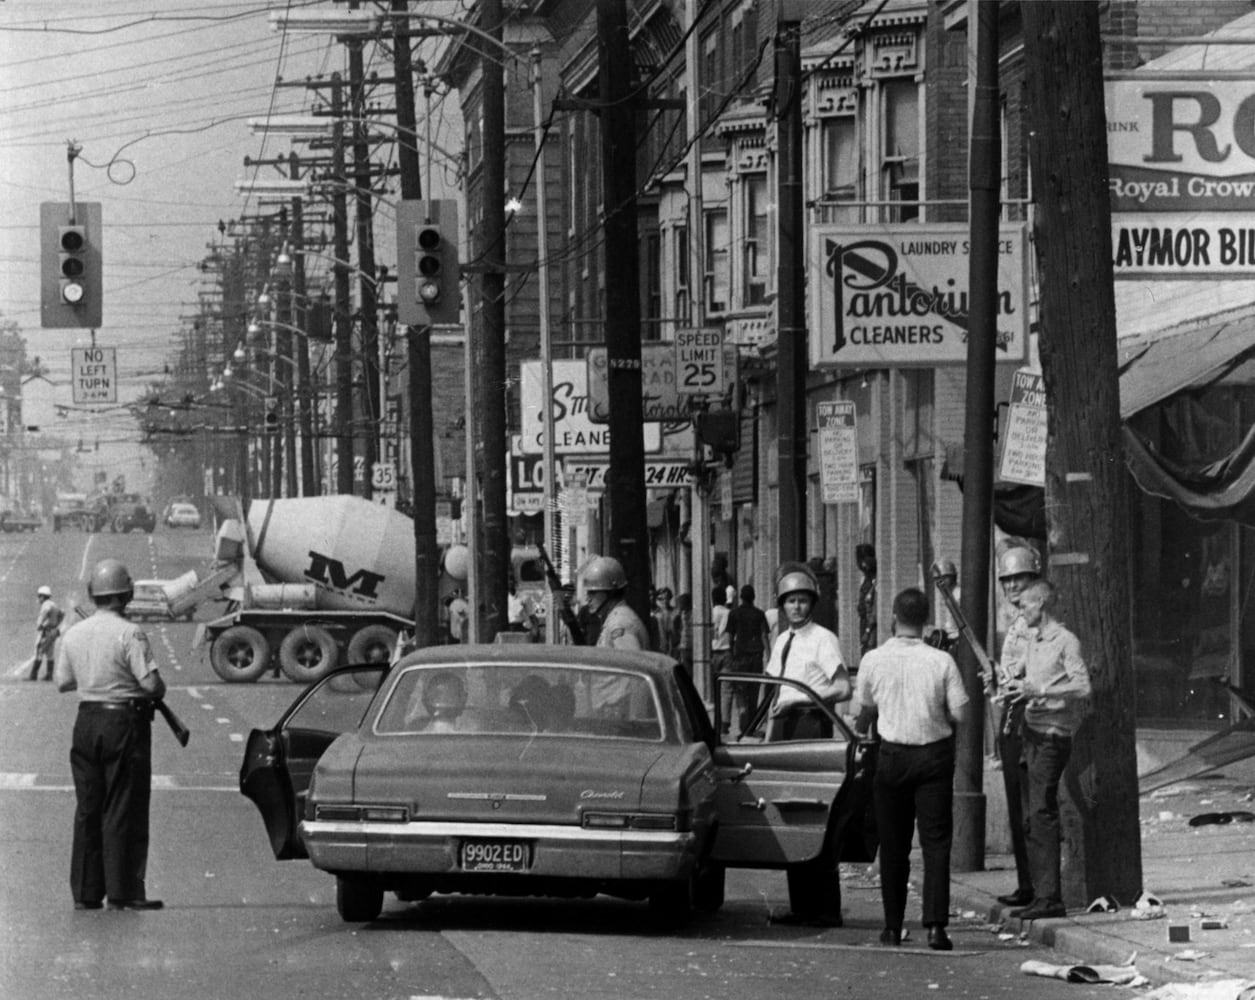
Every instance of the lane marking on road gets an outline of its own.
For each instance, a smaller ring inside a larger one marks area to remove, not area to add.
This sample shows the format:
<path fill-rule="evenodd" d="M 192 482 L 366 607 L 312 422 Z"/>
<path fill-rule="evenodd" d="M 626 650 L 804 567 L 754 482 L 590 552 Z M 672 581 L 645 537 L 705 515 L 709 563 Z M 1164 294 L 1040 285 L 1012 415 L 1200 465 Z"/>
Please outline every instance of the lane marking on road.
<path fill-rule="evenodd" d="M 237 733 L 230 733 L 229 736 L 229 741 L 239 743 L 244 742 L 245 738 L 243 734 Z"/>
<path fill-rule="evenodd" d="M 225 725 L 230 724 L 232 720 L 226 717 L 217 717 L 215 721 L 220 724 Z"/>
<path fill-rule="evenodd" d="M 58 778 L 50 777 L 42 778 L 36 773 L 24 773 L 0 772 L 0 791 L 46 791 L 71 792 L 75 790 L 72 782 L 67 783 L 64 777 Z M 177 775 L 157 775 L 152 776 L 152 790 L 156 792 L 239 792 L 238 784 L 211 783 Z"/>

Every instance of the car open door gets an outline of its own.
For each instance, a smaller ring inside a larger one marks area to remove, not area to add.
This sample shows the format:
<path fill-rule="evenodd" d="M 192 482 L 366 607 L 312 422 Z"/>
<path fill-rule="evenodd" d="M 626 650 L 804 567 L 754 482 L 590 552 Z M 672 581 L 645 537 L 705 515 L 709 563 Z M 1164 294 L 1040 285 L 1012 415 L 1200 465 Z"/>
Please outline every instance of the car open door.
<path fill-rule="evenodd" d="M 262 816 L 276 860 L 307 858 L 297 830 L 303 813 L 304 801 L 314 767 L 325 750 L 340 734 L 356 730 L 389 667 L 386 663 L 343 668 L 328 674 L 302 692 L 271 730 L 254 729 L 249 734 L 239 780 L 241 793 L 254 802 Z"/>
<path fill-rule="evenodd" d="M 712 859 L 732 867 L 784 867 L 817 858 L 825 847 L 825 837 L 840 853 L 840 860 L 870 860 L 877 849 L 870 806 L 875 744 L 858 738 L 844 719 L 833 712 L 804 684 L 764 675 L 722 674 L 716 680 L 720 686 L 731 685 L 735 694 L 752 690 L 753 696 L 727 699 L 743 710 L 713 751 L 718 781 L 716 793 L 718 824 Z M 809 699 L 803 717 L 789 738 L 779 738 L 770 723 L 770 707 L 782 687 L 793 687 Z"/>

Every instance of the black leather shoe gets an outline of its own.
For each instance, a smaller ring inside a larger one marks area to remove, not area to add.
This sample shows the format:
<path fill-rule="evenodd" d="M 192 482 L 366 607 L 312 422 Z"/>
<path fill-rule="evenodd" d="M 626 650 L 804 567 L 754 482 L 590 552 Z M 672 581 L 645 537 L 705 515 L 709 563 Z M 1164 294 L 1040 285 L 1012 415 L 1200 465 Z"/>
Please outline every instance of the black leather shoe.
<path fill-rule="evenodd" d="M 1031 903 L 1035 898 L 1032 889 L 1017 888 L 1014 892 L 1006 895 L 1002 895 L 997 897 L 998 902 L 1007 906 L 1014 907 L 1024 907 Z"/>
<path fill-rule="evenodd" d="M 164 905 L 163 901 L 151 899 L 139 899 L 137 900 L 109 900 L 108 905 L 109 910 L 119 911 L 126 910 L 144 911 L 162 909 Z"/>
<path fill-rule="evenodd" d="M 1023 920 L 1030 920 L 1050 918 L 1057 918 L 1066 916 L 1066 908 L 1062 902 L 1041 899 L 1037 899 L 1027 907 L 1011 911 L 1010 916 Z"/>
<path fill-rule="evenodd" d="M 87 901 L 82 900 L 74 902 L 74 906 L 75 910 L 98 910 L 102 908 L 102 902 L 98 901 Z"/>
<path fill-rule="evenodd" d="M 881 945 L 898 947 L 901 943 L 902 935 L 901 929 L 885 928 L 881 931 L 879 939 Z"/>
<path fill-rule="evenodd" d="M 933 950 L 944 951 L 949 951 L 953 949 L 953 945 L 946 932 L 945 928 L 939 925 L 933 925 L 928 928 L 927 939 L 928 947 Z"/>

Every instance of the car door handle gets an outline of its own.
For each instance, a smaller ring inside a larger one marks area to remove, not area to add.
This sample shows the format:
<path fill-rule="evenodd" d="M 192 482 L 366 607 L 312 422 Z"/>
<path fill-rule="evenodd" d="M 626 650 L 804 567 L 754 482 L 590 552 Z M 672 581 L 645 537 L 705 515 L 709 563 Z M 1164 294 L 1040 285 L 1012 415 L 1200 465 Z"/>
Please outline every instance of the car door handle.
<path fill-rule="evenodd" d="M 766 800 L 760 797 L 754 800 L 744 800 L 738 803 L 740 808 L 758 811 L 765 811 L 767 804 Z"/>
<path fill-rule="evenodd" d="M 783 799 L 773 799 L 772 802 L 777 808 L 782 810 L 819 809 L 827 809 L 827 803 L 820 799 L 792 798 L 787 798 Z"/>

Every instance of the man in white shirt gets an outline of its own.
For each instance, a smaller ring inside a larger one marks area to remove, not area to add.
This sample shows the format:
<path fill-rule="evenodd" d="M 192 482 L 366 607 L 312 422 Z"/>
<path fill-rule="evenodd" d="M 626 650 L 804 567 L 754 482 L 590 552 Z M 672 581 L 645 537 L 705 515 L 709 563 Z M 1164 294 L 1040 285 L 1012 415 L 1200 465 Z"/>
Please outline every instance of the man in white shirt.
<path fill-rule="evenodd" d="M 881 944 L 900 945 L 910 869 L 909 855 L 917 823 L 924 868 L 922 922 L 927 929 L 928 946 L 936 951 L 953 948 L 945 929 L 948 922 L 950 885 L 950 857 L 953 828 L 953 779 L 955 767 L 954 729 L 968 717 L 969 699 L 952 656 L 923 642 L 922 635 L 929 613 L 928 597 L 918 588 L 909 588 L 897 594 L 893 606 L 893 637 L 863 655 L 859 669 L 856 730 L 865 735 L 875 722 L 881 739 L 874 785 L 874 805 L 880 842 L 881 891 L 885 922 Z"/>
<path fill-rule="evenodd" d="M 852 690 L 836 634 L 813 621 L 812 616 L 819 597 L 818 585 L 808 573 L 796 569 L 782 575 L 777 586 L 780 632 L 774 643 L 766 671 L 768 675 L 800 681 L 808 686 L 828 705 L 850 699 Z M 800 738 L 799 722 L 816 718 L 816 714 L 810 710 L 811 702 L 805 693 L 790 686 L 781 686 L 771 709 L 768 740 L 783 740 Z M 821 716 L 815 737 L 832 736 L 831 721 Z"/>

